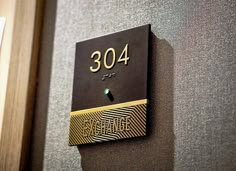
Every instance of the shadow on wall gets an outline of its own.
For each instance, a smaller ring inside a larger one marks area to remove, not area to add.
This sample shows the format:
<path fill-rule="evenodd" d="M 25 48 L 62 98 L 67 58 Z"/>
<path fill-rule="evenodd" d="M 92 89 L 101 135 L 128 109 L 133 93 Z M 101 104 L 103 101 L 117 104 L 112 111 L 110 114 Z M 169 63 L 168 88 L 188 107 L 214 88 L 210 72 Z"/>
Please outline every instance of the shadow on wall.
<path fill-rule="evenodd" d="M 45 3 L 44 14 L 46 16 L 51 16 L 49 17 L 44 17 L 42 36 L 41 40 L 40 49 L 40 54 L 38 76 L 38 83 L 36 95 L 36 99 L 37 99 L 34 113 L 34 117 L 32 127 L 31 148 L 30 155 L 29 168 L 31 168 L 27 170 L 35 170 L 39 171 L 43 170 L 44 150 L 45 144 L 46 128 L 47 118 L 49 99 L 49 92 L 51 76 L 52 59 L 53 49 L 54 35 L 55 29 L 56 13 L 57 1 L 56 0 L 52 1 L 48 1 Z"/>
<path fill-rule="evenodd" d="M 160 40 L 151 32 L 151 45 L 149 61 L 149 92 L 150 106 L 148 114 L 148 136 L 136 138 L 114 141 L 93 144 L 89 144 L 78 146 L 80 152 L 82 157 L 82 168 L 89 171 L 92 170 L 174 170 L 174 124 L 173 117 L 174 87 L 174 50 L 166 40 Z"/>

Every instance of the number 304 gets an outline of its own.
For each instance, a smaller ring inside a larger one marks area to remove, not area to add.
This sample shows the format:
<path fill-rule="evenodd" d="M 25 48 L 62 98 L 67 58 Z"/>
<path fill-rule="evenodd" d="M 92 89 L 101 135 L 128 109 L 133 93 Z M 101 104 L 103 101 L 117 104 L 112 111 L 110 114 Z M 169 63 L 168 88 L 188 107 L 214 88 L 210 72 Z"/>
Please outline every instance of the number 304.
<path fill-rule="evenodd" d="M 108 48 L 105 52 L 103 59 L 103 63 L 105 68 L 109 70 L 113 68 L 115 66 L 116 60 L 116 53 L 114 48 Z M 91 58 L 94 59 L 94 63 L 96 64 L 96 67 L 90 66 L 90 71 L 94 73 L 99 71 L 101 69 L 102 55 L 100 51 L 96 51 L 91 54 Z M 130 58 L 128 56 L 128 44 L 126 44 L 124 48 L 117 61 L 119 63 L 123 62 L 126 66 L 127 65 Z M 107 61 L 107 60 L 109 56 L 112 58 L 112 62 L 108 64 Z M 109 55 L 110 54 L 112 55 Z"/>

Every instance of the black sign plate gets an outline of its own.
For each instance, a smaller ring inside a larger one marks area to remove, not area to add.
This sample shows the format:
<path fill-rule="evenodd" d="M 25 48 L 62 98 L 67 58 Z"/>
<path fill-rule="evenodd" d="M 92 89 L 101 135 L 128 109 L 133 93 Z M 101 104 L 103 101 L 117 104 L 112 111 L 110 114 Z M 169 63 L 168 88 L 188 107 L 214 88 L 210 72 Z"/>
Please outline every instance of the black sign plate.
<path fill-rule="evenodd" d="M 146 133 L 146 116 L 147 94 L 148 53 L 150 25 L 143 26 L 85 41 L 76 43 L 76 51 L 73 88 L 72 106 L 69 144 L 73 145 L 97 142 L 102 141 L 133 137 L 138 136 L 144 136 Z"/>

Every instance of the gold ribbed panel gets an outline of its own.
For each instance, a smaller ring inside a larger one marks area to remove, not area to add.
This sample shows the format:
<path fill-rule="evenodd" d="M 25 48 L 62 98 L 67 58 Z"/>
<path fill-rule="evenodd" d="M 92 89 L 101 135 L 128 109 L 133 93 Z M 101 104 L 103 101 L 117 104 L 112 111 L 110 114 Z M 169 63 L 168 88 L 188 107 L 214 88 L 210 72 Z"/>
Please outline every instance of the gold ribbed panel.
<path fill-rule="evenodd" d="M 140 136 L 146 136 L 146 118 L 147 104 L 147 100 L 143 100 L 141 104 L 136 101 L 133 101 L 137 103 L 133 103 L 127 102 L 131 105 L 124 104 L 123 107 L 105 110 L 100 110 L 87 113 L 79 114 L 78 115 L 72 114 L 70 118 L 69 145 L 74 145 L 90 143 L 120 139 L 135 137 Z"/>

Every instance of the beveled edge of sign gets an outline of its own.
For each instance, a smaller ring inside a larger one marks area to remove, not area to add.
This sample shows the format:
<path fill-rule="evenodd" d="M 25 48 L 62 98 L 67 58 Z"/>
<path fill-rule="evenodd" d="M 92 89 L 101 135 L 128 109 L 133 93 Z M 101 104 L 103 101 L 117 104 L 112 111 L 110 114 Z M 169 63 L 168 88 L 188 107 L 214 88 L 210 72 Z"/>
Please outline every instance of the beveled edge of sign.
<path fill-rule="evenodd" d="M 141 25 L 125 29 L 122 29 L 114 32 L 110 32 L 106 34 L 102 34 L 97 36 L 85 39 L 79 40 L 81 41 L 76 42 L 76 45 L 80 43 L 82 43 L 93 40 L 95 39 L 104 37 L 119 33 L 120 33 L 134 29 L 137 29 L 143 27 L 149 27 L 149 29 L 151 28 L 151 24 L 143 24 L 145 25 Z"/>
<path fill-rule="evenodd" d="M 147 104 L 148 103 L 148 99 L 143 99 L 139 100 L 133 101 L 122 103 L 111 105 L 99 107 L 91 108 L 82 110 L 74 111 L 70 112 L 70 116 L 78 115 L 94 112 L 100 111 L 113 109 L 127 107 L 137 105 L 143 104 Z"/>

